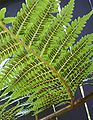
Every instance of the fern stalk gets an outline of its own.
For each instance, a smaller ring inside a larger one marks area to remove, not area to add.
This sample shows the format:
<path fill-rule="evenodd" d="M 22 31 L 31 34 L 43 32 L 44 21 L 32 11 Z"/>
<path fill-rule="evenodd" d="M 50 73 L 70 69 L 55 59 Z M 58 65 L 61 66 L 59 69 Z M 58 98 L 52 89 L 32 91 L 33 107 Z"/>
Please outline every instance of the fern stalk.
<path fill-rule="evenodd" d="M 75 101 L 73 105 L 69 105 L 62 109 L 57 111 L 57 112 L 54 113 L 44 118 L 40 119 L 41 120 L 49 120 L 54 119 L 54 118 L 59 116 L 74 109 L 77 108 L 86 102 L 91 99 L 93 99 L 93 93 L 88 94 L 90 95 L 85 96 L 85 97 Z"/>

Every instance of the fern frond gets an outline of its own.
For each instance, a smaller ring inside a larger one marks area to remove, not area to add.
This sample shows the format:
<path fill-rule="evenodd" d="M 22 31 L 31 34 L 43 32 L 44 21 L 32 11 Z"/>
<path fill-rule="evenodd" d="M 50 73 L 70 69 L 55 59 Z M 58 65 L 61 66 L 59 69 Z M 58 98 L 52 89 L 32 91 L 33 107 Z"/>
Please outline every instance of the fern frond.
<path fill-rule="evenodd" d="M 36 33 L 35 34 L 33 37 L 34 39 L 37 35 L 39 31 L 40 32 L 39 28 L 42 29 L 43 29 L 43 25 L 44 27 L 43 22 L 44 24 L 49 15 L 49 19 L 50 17 L 51 19 L 52 15 L 50 15 L 50 12 L 57 9 L 57 4 L 55 9 L 54 8 L 55 4 L 56 4 L 58 3 L 53 1 L 54 0 L 47 1 L 47 0 L 43 2 L 44 1 L 39 1 L 39 0 L 37 1 L 35 0 L 31 2 L 30 3 L 28 6 L 24 4 L 23 5 L 23 9 L 21 9 L 17 16 L 15 21 L 17 21 L 13 23 L 13 34 L 17 34 L 21 32 L 21 28 L 22 30 L 25 29 L 27 30 L 25 32 L 29 31 L 27 35 L 25 37 L 26 42 L 28 39 L 29 41 L 29 36 L 31 39 L 31 35 L 28 34 L 31 34 L 32 30 L 29 30 L 29 28 L 33 28 L 34 31 L 32 31 Z M 19 41 L 17 41 L 13 38 L 14 39 L 8 38 L 10 39 L 7 43 L 5 40 L 5 44 L 2 44 L 0 52 L 1 51 L 2 51 L 1 53 L 1 57 L 3 61 L 3 55 L 6 57 L 8 57 L 4 55 L 6 55 L 8 53 L 10 57 L 19 47 L 20 45 L 20 38 L 19 36 Z M 31 22 L 30 26 L 29 23 L 29 22 Z M 43 7 L 40 6 L 42 5 Z M 37 13 L 37 17 L 36 15 Z M 42 18 L 42 22 L 41 20 Z M 34 26 L 33 24 L 34 22 Z M 40 22 L 40 26 L 39 24 Z M 27 26 L 28 24 L 28 28 Z M 38 30 L 37 28 L 38 26 Z"/>
<path fill-rule="evenodd" d="M 78 37 L 78 33 L 79 35 L 83 29 L 84 26 L 86 22 L 90 17 L 93 13 L 93 11 L 90 12 L 90 13 L 86 15 L 81 18 L 77 18 L 79 19 L 77 20 L 72 21 L 71 25 L 68 26 L 65 33 L 64 31 L 58 33 L 58 37 L 59 36 L 61 40 L 58 39 L 59 43 L 57 46 L 57 47 L 52 45 L 53 47 L 53 48 L 49 50 L 51 50 L 49 54 L 49 57 L 51 61 L 50 63 L 51 65 L 54 61 L 54 64 L 57 60 L 58 62 L 58 59 L 62 56 L 64 56 L 64 51 L 65 53 L 67 49 L 69 46 L 73 46 L 72 45 L 77 37 Z M 55 44 L 57 44 L 56 42 Z"/>
<path fill-rule="evenodd" d="M 12 100 L 13 99 L 20 97 L 20 95 L 23 96 L 31 94 L 29 99 L 31 100 L 32 98 L 32 101 L 38 97 L 36 96 L 39 95 L 38 98 L 43 97 L 44 100 L 46 100 L 45 93 L 48 93 L 49 91 L 49 97 L 50 95 L 50 91 L 52 96 L 48 98 L 50 98 L 50 99 L 45 106 L 48 107 L 48 106 L 53 104 L 49 102 L 56 96 L 55 97 L 55 100 L 54 98 L 56 104 L 59 102 L 57 98 L 58 98 L 58 94 L 61 94 L 60 97 L 61 99 L 62 97 L 65 101 L 65 96 L 67 96 L 66 98 L 68 101 L 72 98 L 71 97 L 67 89 L 67 88 L 62 80 L 57 76 L 56 75 L 51 68 L 48 67 L 50 66 L 46 66 L 42 61 L 38 60 L 32 55 L 28 56 L 29 59 L 25 60 L 23 60 L 23 57 L 20 63 L 20 58 L 18 55 L 18 60 L 14 58 L 16 62 L 12 61 L 7 64 L 6 63 L 6 68 L 4 67 L 2 71 L 3 74 L 1 75 L 3 79 L 2 78 L 1 85 L 0 85 L 3 89 L 4 85 L 7 85 L 8 87 L 3 94 L 5 94 L 10 91 L 14 93 L 11 96 Z M 17 67 L 17 65 L 20 65 L 20 68 Z M 37 102 L 36 100 L 35 105 Z M 25 87 L 24 85 L 25 82 Z M 20 56 L 22 56 L 21 54 Z M 20 86 L 21 88 L 20 90 Z M 53 98 L 51 97 L 53 96 Z M 33 106 L 32 104 L 31 106 Z M 50 89 L 49 88 L 50 86 Z M 58 90 L 58 93 L 57 92 Z M 34 107 L 33 108 L 34 110 Z"/>
<path fill-rule="evenodd" d="M 53 17 L 50 13 L 53 9 L 52 10 L 53 6 L 53 1 L 49 2 L 45 5 L 45 8 L 43 8 L 41 13 L 43 13 L 38 16 L 38 20 L 35 18 L 33 26 L 29 26 L 30 30 L 30 32 L 28 28 L 26 31 L 29 31 L 25 33 L 27 33 L 24 39 L 25 39 L 26 44 L 29 44 L 29 47 L 33 45 L 32 44 L 36 46 L 38 39 L 38 37 L 39 39 L 41 34 L 43 37 L 44 33 L 45 35 L 48 30 L 49 24 L 50 26 L 52 19 L 53 21 Z M 35 21 L 36 19 L 36 23 Z"/>
<path fill-rule="evenodd" d="M 24 47 L 20 45 L 20 40 L 19 42 L 14 39 L 11 38 L 10 35 L 6 35 L 6 36 L 1 38 L 2 44 L 0 46 L 0 63 L 5 59 L 11 57 L 19 50 L 21 51 L 23 48 Z M 4 40 L 4 41 L 3 42 L 3 40 Z"/>
<path fill-rule="evenodd" d="M 13 24 L 13 33 L 18 35 L 24 27 L 25 26 L 26 26 L 27 25 L 29 21 L 27 21 L 31 18 L 29 18 L 31 15 L 32 10 L 33 11 L 37 4 L 39 0 L 35 1 L 37 0 L 33 0 L 33 1 L 29 3 L 31 4 L 28 9 L 24 3 L 22 5 L 23 9 L 21 8 L 20 12 L 18 12 L 16 19 Z M 26 25 L 25 25 L 25 24 L 26 24 Z"/>
<path fill-rule="evenodd" d="M 53 44 L 53 42 L 55 38 L 55 37 L 60 30 L 62 31 L 63 30 L 64 32 L 64 26 L 63 28 L 64 24 L 66 26 L 69 24 L 67 23 L 71 21 L 72 13 L 74 6 L 74 0 L 71 0 L 67 6 L 63 8 L 61 12 L 59 12 L 61 13 L 57 15 L 57 18 L 55 18 L 53 24 L 50 26 L 49 31 L 47 34 L 46 33 L 44 37 L 43 37 L 41 42 L 38 47 L 40 52 L 40 56 L 41 56 L 45 53 L 46 54 L 51 44 L 52 47 L 51 41 Z"/>
<path fill-rule="evenodd" d="M 3 83 L 5 83 L 5 86 L 4 86 L 4 84 L 3 84 L 3 86 L 2 85 L 0 85 L 0 89 L 4 88 L 6 86 L 7 82 L 9 84 L 9 81 L 14 77 L 15 73 L 14 73 L 14 70 L 19 73 L 19 70 L 21 70 L 23 66 L 20 66 L 20 68 L 18 67 L 19 64 L 24 61 L 27 61 L 27 56 L 26 53 L 25 54 L 21 54 L 21 56 L 20 56 L 20 53 L 11 59 L 7 64 L 7 66 L 4 67 L 4 69 L 3 68 L 1 74 L 0 74 L 0 78 L 3 81 Z M 9 76 L 11 76 L 9 77 Z M 17 56 L 17 57 L 16 56 Z M 18 68 L 17 67 L 18 67 Z M 21 69 L 20 69 L 21 68 Z M 17 71 L 16 70 L 17 70 Z"/>
<path fill-rule="evenodd" d="M 0 21 L 0 26 L 2 29 L 2 31 L 0 37 L 0 42 L 3 44 L 0 44 L 0 63 L 6 58 L 16 55 L 14 54 L 17 53 L 18 50 L 19 52 L 23 50 L 24 49 L 26 49 L 24 43 L 17 37 L 13 34 L 12 34 L 10 30 L 9 32 L 9 29 L 4 26 L 6 25 L 2 25 L 4 24 Z"/>
<path fill-rule="evenodd" d="M 22 67 L 24 66 L 23 71 L 21 67 L 19 70 L 18 71 L 18 69 L 17 67 L 18 72 L 17 70 L 16 75 L 17 73 L 18 75 L 19 76 L 15 75 L 16 76 L 14 77 L 12 77 L 13 76 L 11 73 L 11 69 L 10 68 L 10 72 L 8 70 L 8 73 L 3 75 L 5 76 L 10 74 L 10 76 L 9 75 L 10 78 L 8 78 L 8 77 L 6 78 L 11 80 L 11 78 L 11 76 L 12 78 L 12 80 L 12 81 L 9 82 L 9 87 L 10 86 L 12 86 L 10 84 L 15 84 L 15 87 L 13 89 L 19 88 L 17 86 L 21 85 L 22 84 L 23 80 L 24 79 L 26 83 L 28 81 L 29 83 L 30 81 L 32 85 L 30 86 L 29 87 L 33 86 L 31 87 L 33 88 L 35 86 L 40 86 L 37 84 L 40 84 L 38 82 L 40 81 L 34 82 L 35 81 L 39 79 L 42 81 L 44 80 L 44 78 L 42 77 L 46 76 L 47 78 L 47 74 L 49 77 L 52 77 L 53 71 L 49 69 L 51 68 L 44 67 L 44 64 L 41 60 L 41 62 L 35 59 L 33 55 L 32 57 L 30 56 L 29 55 L 30 62 L 28 59 L 28 63 L 25 61 L 24 60 L 26 66 L 23 65 L 24 63 L 23 62 L 24 61 L 21 61 L 22 63 L 18 63 L 21 64 L 22 64 Z M 12 69 L 14 70 L 14 74 L 15 74 L 15 71 L 14 69 L 13 69 L 16 65 L 18 62 L 17 62 Z M 9 67 L 7 65 L 6 69 L 9 68 L 11 67 Z M 12 66 L 13 66 L 10 62 L 9 64 Z M 5 73 L 4 72 L 2 69 L 3 72 L 1 73 Z M 34 58 L 34 63 L 33 61 Z M 20 75 L 19 72 L 19 71 L 20 71 Z M 45 70 L 45 75 L 44 73 Z M 20 58 L 18 59 L 20 60 Z M 35 85 L 36 83 L 37 85 Z M 28 64 L 29 63 L 31 64 Z M 5 68 L 4 69 L 5 71 Z M 20 70 L 21 69 L 21 72 Z M 35 77 L 36 76 L 38 77 Z M 24 78 L 25 77 L 25 80 Z M 45 79 L 46 80 L 46 77 Z M 30 80 L 31 79 L 33 80 Z M 21 81 L 21 84 L 20 83 Z"/>
<path fill-rule="evenodd" d="M 9 101 L 8 103 L 8 101 L 11 95 L 11 93 L 8 93 L 6 94 L 2 97 L 0 97 L 0 105 L 1 103 L 0 108 L 0 119 L 6 118 L 4 119 L 9 120 L 9 119 L 13 120 L 11 119 L 16 119 L 21 115 L 22 116 L 21 112 L 25 109 L 24 108 L 26 109 L 26 106 L 29 104 L 24 104 L 25 100 L 25 98 L 26 98 L 28 97 L 17 98 L 19 99 Z M 1 93 L 3 93 L 6 88 L 1 91 L 0 92 Z M 23 103 L 22 101 L 23 99 Z M 26 112 L 28 112 L 27 110 Z"/>
<path fill-rule="evenodd" d="M 91 67 L 92 62 L 90 60 L 91 55 L 92 57 L 93 55 L 93 47 L 92 43 L 93 39 L 93 34 L 89 34 L 91 35 L 88 35 L 84 37 L 73 47 L 72 48 L 72 53 L 70 52 L 68 52 L 64 58 L 65 59 L 60 60 L 56 67 L 58 68 L 56 69 L 60 69 L 57 71 L 63 74 L 61 75 L 65 77 L 65 81 L 66 79 L 69 83 L 70 85 L 71 81 L 71 77 L 73 79 L 77 74 L 79 72 L 78 68 L 82 66 L 82 64 L 85 64 L 86 62 L 86 61 L 91 63 L 90 65 Z M 81 78 L 81 81 L 79 81 L 75 79 L 75 81 L 81 82 L 82 80 Z M 80 75 L 82 76 L 82 74 L 80 74 L 77 79 L 79 79 Z M 74 81 L 73 83 L 75 84 Z M 73 89 L 75 90 L 74 87 Z M 83 77 L 85 77 L 84 75 Z M 86 70 L 87 72 L 87 69 Z M 92 69 L 91 70 L 92 72 Z"/>
<path fill-rule="evenodd" d="M 60 13 L 59 13 L 54 17 L 51 13 L 57 10 L 58 5 L 59 1 L 49 0 L 26 0 L 26 4 L 22 3 L 22 7 L 12 25 L 11 29 L 6 28 L 4 24 L 5 24 L 1 19 L 0 24 L 0 53 L 1 63 L 5 59 L 12 57 L 9 60 L 0 71 L 0 100 L 4 102 L 0 107 L 0 119 L 15 119 L 19 112 L 23 110 L 25 105 L 21 104 L 19 99 L 23 97 L 29 98 L 24 102 L 27 106 L 28 112 L 33 112 L 36 114 L 46 109 L 53 105 L 58 105 L 64 103 L 72 103 L 74 95 L 77 88 L 91 71 L 93 71 L 93 60 L 89 59 L 93 56 L 93 43 L 92 45 L 93 38 L 93 34 L 90 34 L 83 37 L 73 46 L 72 45 L 75 41 L 85 25 L 87 21 L 93 13 L 93 11 L 84 16 L 75 20 L 71 22 L 72 14 L 74 6 L 74 0 L 70 0 L 70 2 L 62 9 Z M 2 17 L 4 17 L 5 9 L 0 11 L 2 12 Z M 70 46 L 72 47 L 71 51 L 66 49 Z M 11 107 L 15 102 L 19 103 L 14 106 L 15 107 Z M 64 25 L 66 29 L 64 31 Z M 8 107 L 10 108 L 7 110 Z"/>
<path fill-rule="evenodd" d="M 48 0 L 50 1 L 46 0 L 42 1 L 38 0 L 34 0 L 32 1 L 26 3 L 28 4 L 24 4 L 23 2 L 22 7 L 20 11 L 19 13 L 18 11 L 18 14 L 14 23 L 13 24 L 13 33 L 17 35 L 20 34 L 24 33 L 24 32 L 27 28 L 28 26 L 29 28 L 29 24 L 32 28 L 34 23 L 35 25 L 36 23 L 38 18 L 39 20 L 40 18 L 41 17 L 43 12 L 48 4 L 53 5 L 54 5 L 54 3 L 58 3 L 52 0 Z M 54 7 L 52 6 L 51 5 L 53 11 Z M 50 11 L 50 12 L 54 12 L 52 11 Z M 55 11 L 57 8 L 56 6 L 56 8 Z M 46 11 L 47 13 L 47 8 Z M 44 7 L 41 7 L 42 6 Z"/>
<path fill-rule="evenodd" d="M 70 65 L 70 62 L 74 62 L 73 63 L 75 62 L 71 60 L 75 59 L 73 60 L 75 60 L 79 58 L 81 58 L 79 57 L 83 55 L 84 54 L 88 54 L 86 53 L 90 50 L 92 50 L 92 44 L 91 46 L 93 38 L 93 34 L 89 34 L 91 35 L 84 36 L 78 43 L 73 46 L 75 47 L 72 47 L 72 53 L 69 51 L 64 53 L 64 55 L 63 59 L 59 61 L 63 62 L 61 61 L 63 60 L 64 61 L 63 66 L 62 64 L 60 69 L 59 67 L 59 71 L 57 72 L 60 72 L 63 68 L 64 70 L 64 66 L 65 68 L 67 63 L 68 66 L 68 61 Z M 89 59 L 89 58 L 90 57 L 86 58 Z"/>

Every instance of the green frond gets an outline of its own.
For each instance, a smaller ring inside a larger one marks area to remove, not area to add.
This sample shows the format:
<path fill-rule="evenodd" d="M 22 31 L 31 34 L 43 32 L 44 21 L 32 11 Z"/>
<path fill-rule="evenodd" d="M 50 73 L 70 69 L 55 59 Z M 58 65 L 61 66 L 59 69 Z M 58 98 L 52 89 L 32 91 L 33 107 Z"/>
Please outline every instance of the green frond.
<path fill-rule="evenodd" d="M 59 98 L 58 95 L 63 99 L 61 101 L 65 100 L 65 95 L 66 97 L 67 95 L 66 100 L 70 100 L 71 98 L 63 81 L 54 74 L 50 67 L 46 65 L 41 61 L 36 59 L 33 55 L 29 55 L 27 56 L 25 55 L 26 53 L 23 54 L 23 57 L 22 56 L 22 52 L 21 54 L 15 57 L 5 65 L 7 66 L 3 68 L 1 76 L 1 80 L 2 80 L 0 85 L 1 89 L 5 87 L 7 84 L 7 88 L 2 95 L 3 95 L 10 91 L 13 92 L 13 93 L 10 100 L 13 99 L 23 96 L 28 95 L 30 95 L 29 100 L 33 101 L 34 100 L 36 99 L 35 103 L 31 104 L 33 107 L 32 111 L 34 108 L 33 104 L 36 104 L 37 102 L 37 95 L 39 99 L 43 97 L 44 100 L 46 100 L 45 93 L 47 93 L 47 103 L 48 104 L 42 106 L 50 107 L 48 106 L 53 104 L 49 102 L 51 101 L 55 101 L 55 104 L 59 103 L 60 100 L 57 99 Z M 24 58 L 25 56 L 29 58 L 28 59 Z M 39 107 L 38 109 L 42 107 L 37 106 Z M 51 99 L 56 98 L 53 100 Z M 48 98 L 48 96 L 49 97 L 49 101 Z M 51 93 L 51 98 L 50 96 Z M 22 58 L 20 58 L 21 56 Z M 45 102 L 43 103 L 45 104 Z"/>
<path fill-rule="evenodd" d="M 85 25 L 87 21 L 93 13 L 93 11 L 82 17 L 79 17 L 73 21 L 71 21 L 73 9 L 74 9 L 74 0 L 70 0 L 70 1 L 55 17 L 51 14 L 56 11 L 59 4 L 59 0 L 26 0 L 26 4 L 22 3 L 22 7 L 15 18 L 4 18 L 6 10 L 5 8 L 1 9 L 0 14 L 0 65 L 5 59 L 10 58 L 8 62 L 0 69 L 0 101 L 3 102 L 0 106 L 0 119 L 16 119 L 22 110 L 27 109 L 27 113 L 32 112 L 36 114 L 46 109 L 53 105 L 59 105 L 65 103 L 70 103 L 73 99 L 75 93 L 77 89 L 89 73 L 93 71 L 93 60 L 89 58 L 93 57 L 93 33 L 85 36 L 80 39 L 76 44 L 72 45 L 78 37 Z M 11 29 L 4 26 L 11 21 L 13 22 Z M 24 104 L 19 101 L 24 97 L 28 97 Z M 68 47 L 71 47 L 71 50 L 68 50 Z M 11 107 L 14 103 L 16 105 Z"/>
<path fill-rule="evenodd" d="M 25 109 L 27 108 L 25 107 L 29 104 L 24 104 L 25 100 L 26 97 L 19 98 L 14 100 L 9 101 L 9 99 L 11 95 L 11 93 L 8 93 L 2 97 L 0 97 L 0 104 L 1 102 L 0 107 L 0 119 L 4 119 L 3 118 L 7 120 L 12 119 L 10 120 L 15 119 L 19 118 L 18 117 L 23 115 L 29 111 Z M 3 93 L 6 88 L 1 91 L 0 92 L 1 93 Z M 24 109 L 25 111 L 23 114 Z M 24 100 L 24 102 L 21 101 Z"/>
<path fill-rule="evenodd" d="M 42 37 L 42 36 L 48 32 L 48 29 L 50 25 L 52 22 L 51 21 L 55 18 L 49 13 L 52 12 L 53 8 L 53 1 L 50 2 L 47 2 L 47 4 L 43 3 L 45 4 L 43 8 L 41 13 L 39 15 L 38 13 L 38 17 L 37 15 L 38 19 L 33 17 L 31 18 L 34 18 L 34 21 L 31 19 L 32 22 L 30 22 L 34 24 L 33 25 L 29 25 L 29 27 L 26 31 L 26 34 L 24 38 L 22 38 L 26 41 L 24 42 L 29 45 L 30 48 L 30 46 L 33 47 L 37 45 L 37 42 L 39 42 L 38 38 Z"/>
<path fill-rule="evenodd" d="M 2 32 L 1 30 L 0 34 L 1 32 L 0 37 L 0 65 L 2 63 L 4 59 L 11 58 L 9 57 L 14 56 L 19 50 L 19 52 L 23 50 L 24 49 L 26 49 L 22 41 L 20 41 L 22 40 L 18 38 L 20 37 L 16 37 L 13 33 L 12 35 L 11 31 L 9 31 L 9 29 L 5 27 L 5 26 L 0 20 L 0 27 L 2 28 Z"/>
<path fill-rule="evenodd" d="M 1 74 L 0 74 L 0 79 L 1 79 L 0 82 L 1 83 L 1 80 L 2 80 L 3 85 L 0 85 L 0 89 L 4 88 L 7 85 L 11 83 L 9 82 L 11 79 L 13 79 L 14 76 L 15 76 L 15 72 L 17 73 L 19 73 L 20 70 L 23 68 L 24 63 L 22 66 L 20 65 L 20 67 L 19 67 L 19 64 L 21 64 L 23 61 L 26 61 L 29 62 L 27 61 L 27 55 L 26 55 L 26 52 L 24 54 L 21 54 L 21 56 L 20 56 L 20 53 L 12 58 L 11 58 L 11 60 L 7 63 L 7 65 L 4 67 L 4 69 L 3 68 Z M 15 72 L 14 72 L 15 69 Z M 18 67 L 18 68 L 17 67 Z M 16 71 L 17 70 L 17 71 Z"/>
<path fill-rule="evenodd" d="M 13 24 L 13 33 L 18 35 L 19 33 L 20 35 L 21 29 L 23 32 L 23 30 L 27 25 L 29 22 L 32 11 L 34 11 L 35 8 L 39 0 L 34 0 L 30 2 L 30 6 L 27 7 L 23 2 L 22 7 L 20 11 L 21 12 L 18 12 L 17 16 Z"/>
<path fill-rule="evenodd" d="M 45 36 L 40 39 L 40 44 L 38 46 L 39 51 L 40 53 L 39 52 L 40 56 L 44 57 L 43 56 L 44 53 L 47 54 L 49 49 L 50 47 L 51 49 L 51 46 L 55 43 L 52 41 L 55 41 L 55 36 L 57 40 L 57 35 L 60 31 L 64 31 L 64 26 L 67 26 L 68 24 L 68 22 L 70 22 L 72 17 L 72 13 L 74 6 L 74 0 L 71 0 L 67 6 L 63 8 L 61 12 L 57 15 L 57 18 L 55 18 L 52 24 L 49 28 L 49 29 L 48 33 L 44 35 Z"/>
<path fill-rule="evenodd" d="M 20 52 L 23 48 L 24 47 L 20 45 L 20 40 L 19 42 L 12 38 L 11 37 L 9 34 L 3 33 L 1 34 L 3 34 L 0 39 L 0 42 L 3 44 L 0 44 L 0 63 L 5 59 L 10 57 L 14 55 L 16 53 L 18 53 L 16 52 L 20 50 Z"/>
<path fill-rule="evenodd" d="M 81 64 L 91 63 L 90 66 L 87 66 L 90 67 L 92 63 L 90 60 L 90 57 L 93 56 L 93 47 L 92 43 L 93 39 L 93 34 L 89 34 L 91 35 L 88 35 L 84 37 L 76 44 L 74 44 L 76 45 L 72 47 L 72 54 L 70 51 L 66 53 L 65 52 L 64 58 L 57 63 L 56 68 L 58 71 L 59 72 L 63 75 L 61 76 L 64 76 L 66 81 L 70 84 L 72 79 L 78 74 L 79 70 L 79 68 L 83 65 Z M 82 77 L 82 74 L 80 74 L 76 80 L 75 78 L 75 81 L 80 82 L 83 80 L 81 79 L 80 81 L 78 80 L 81 75 Z M 83 76 L 83 78 L 86 77 L 88 73 L 87 72 L 86 76 Z M 77 88 L 77 86 L 75 90 L 73 86 L 74 92 L 75 92 L 75 91 Z M 86 71 L 83 71 L 83 75 L 85 72 Z M 87 70 L 88 68 L 84 70 L 88 71 Z M 74 81 L 73 84 L 75 85 Z M 77 85 L 79 85 L 78 83 Z M 92 69 L 91 70 L 92 72 Z"/>
<path fill-rule="evenodd" d="M 26 58 L 24 59 L 23 60 L 24 56 L 23 57 L 22 59 L 21 57 L 21 61 L 19 56 L 17 56 L 18 58 L 18 60 L 14 58 L 13 59 L 15 59 L 15 61 L 13 60 L 13 63 L 12 61 L 8 63 L 7 62 L 6 69 L 5 67 L 2 71 L 3 74 L 0 76 L 4 79 L 1 80 L 5 80 L 6 78 L 6 81 L 5 86 L 6 84 L 9 85 L 9 90 L 11 89 L 13 91 L 19 90 L 18 94 L 19 92 L 20 94 L 20 90 L 19 89 L 21 84 L 25 82 L 25 87 L 27 90 L 31 88 L 30 87 L 34 88 L 30 90 L 32 91 L 27 91 L 30 92 L 34 92 L 37 90 L 33 90 L 36 89 L 37 89 L 39 87 L 40 83 L 39 83 L 40 81 L 43 86 L 44 83 L 48 84 L 50 81 L 54 84 L 55 80 L 56 79 L 52 80 L 52 81 L 50 80 L 54 78 L 52 77 L 55 76 L 52 70 L 46 66 L 45 66 L 43 62 L 38 60 L 32 55 L 33 56 L 27 56 L 30 58 L 26 60 Z M 63 86 L 65 85 L 63 83 L 59 83 Z M 32 84 L 29 86 L 28 82 Z M 56 80 L 59 79 L 57 76 Z M 24 86 L 23 88 L 23 89 L 25 93 Z M 19 66 L 17 65 L 20 65 L 20 68 L 18 68 Z M 21 88 L 21 92 L 24 94 L 22 91 L 22 90 Z M 3 85 L 2 89 L 4 87 Z M 40 90 L 42 88 L 41 86 Z M 47 77 L 47 82 L 46 80 Z M 27 88 L 26 86 L 27 83 Z M 16 87 L 11 87 L 14 86 Z M 22 55 L 20 56 L 22 57 Z M 15 74 L 15 78 L 14 76 Z M 49 82 L 48 80 L 49 78 Z M 45 79 L 45 82 L 44 81 Z M 4 85 L 4 82 L 3 83 Z"/>
<path fill-rule="evenodd" d="M 61 68 L 59 68 L 59 73 L 63 68 L 64 70 L 64 66 L 65 68 L 67 63 L 67 67 L 69 62 L 69 64 L 72 62 L 74 63 L 74 61 L 72 61 L 74 59 L 75 60 L 79 58 L 84 54 L 88 54 L 87 53 L 90 49 L 91 51 L 93 46 L 91 45 L 92 43 L 93 38 L 93 34 L 89 34 L 91 35 L 84 36 L 78 43 L 77 41 L 77 45 L 76 43 L 72 48 L 72 49 L 71 53 L 70 51 L 64 53 L 63 59 L 61 60 L 60 58 L 60 61 L 56 66 L 56 67 L 59 66 L 58 64 L 61 63 L 60 67 L 61 65 Z M 86 58 L 89 59 L 89 58 L 90 57 Z M 63 60 L 63 64 L 62 62 Z M 91 55 L 92 57 L 92 54 Z"/>
<path fill-rule="evenodd" d="M 27 0 L 27 4 L 24 4 L 23 2 L 22 7 L 20 11 L 21 12 L 18 12 L 15 22 L 13 24 L 13 33 L 17 35 L 20 34 L 25 33 L 25 31 L 28 27 L 29 29 L 29 24 L 31 28 L 32 27 L 34 26 L 32 25 L 36 25 L 38 21 L 36 20 L 38 20 L 42 17 L 43 13 L 44 10 L 44 13 L 48 11 L 47 10 L 49 9 L 46 9 L 46 5 L 47 7 L 50 6 L 51 6 L 52 10 L 51 8 L 50 11 L 47 12 L 54 12 L 52 11 L 54 11 L 54 7 L 52 6 L 56 5 L 55 11 L 56 10 L 57 10 L 57 2 L 56 2 L 53 0 L 42 0 L 44 1 L 37 0 L 33 0 L 29 2 Z"/>
<path fill-rule="evenodd" d="M 64 31 L 58 33 L 59 38 L 56 38 L 58 42 L 58 45 L 56 41 L 51 45 L 52 47 L 49 52 L 49 56 L 48 54 L 50 60 L 51 60 L 50 64 L 54 63 L 54 64 L 59 60 L 62 55 L 63 58 L 64 54 L 69 46 L 73 46 L 72 45 L 76 39 L 83 29 L 83 27 L 84 27 L 86 22 L 90 17 L 93 13 L 93 11 L 90 12 L 90 13 L 86 15 L 81 18 L 77 18 L 79 19 L 77 20 L 72 21 L 71 25 L 68 26 L 65 33 Z M 56 45 L 56 46 L 53 45 L 57 44 Z"/>
<path fill-rule="evenodd" d="M 6 111 L 3 112 L 5 113 L 2 113 L 1 119 L 6 118 L 4 119 L 8 120 L 11 119 L 9 120 L 14 119 L 16 118 L 16 114 L 20 111 L 21 111 L 22 108 L 18 109 L 17 110 L 18 105 L 16 106 L 15 106 L 12 108 Z"/>

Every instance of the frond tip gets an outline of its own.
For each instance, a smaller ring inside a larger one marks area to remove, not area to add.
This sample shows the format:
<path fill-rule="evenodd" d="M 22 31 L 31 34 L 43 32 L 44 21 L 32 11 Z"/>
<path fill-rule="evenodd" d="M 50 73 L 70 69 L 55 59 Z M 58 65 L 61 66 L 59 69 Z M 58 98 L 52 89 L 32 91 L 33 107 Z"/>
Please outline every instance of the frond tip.
<path fill-rule="evenodd" d="M 4 24 L 13 23 L 13 21 L 16 19 L 13 17 L 6 17 L 5 18 L 6 8 L 2 8 L 0 11 L 0 22 L 1 20 Z"/>

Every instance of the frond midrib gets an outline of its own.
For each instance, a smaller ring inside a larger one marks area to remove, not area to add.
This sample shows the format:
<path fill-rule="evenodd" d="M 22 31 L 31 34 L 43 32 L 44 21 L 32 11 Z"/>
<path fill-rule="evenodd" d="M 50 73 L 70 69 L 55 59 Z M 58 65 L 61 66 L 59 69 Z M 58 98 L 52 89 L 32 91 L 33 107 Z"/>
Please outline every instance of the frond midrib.
<path fill-rule="evenodd" d="M 43 59 L 41 58 L 43 57 L 41 57 L 34 52 L 33 51 L 34 50 L 29 50 L 31 51 L 32 51 L 32 52 L 35 57 L 41 61 L 51 69 L 62 82 L 64 86 L 65 86 L 68 93 L 72 101 L 73 99 L 73 94 L 69 86 L 66 82 L 64 78 L 62 78 L 62 76 L 57 72 L 59 71 L 55 71 L 57 70 L 46 61 Z"/>
<path fill-rule="evenodd" d="M 30 42 L 29 47 L 30 48 L 34 39 L 38 32 L 42 24 L 48 13 L 51 7 L 52 6 L 50 6 L 44 16 L 42 20 L 41 20 L 39 25 L 36 30 Z"/>
<path fill-rule="evenodd" d="M 16 34 L 16 36 L 19 34 L 25 22 L 34 8 L 38 2 L 40 0 L 37 0 L 33 6 L 28 13 L 24 20 L 21 24 L 21 25 L 18 30 Z"/>
<path fill-rule="evenodd" d="M 61 67 L 58 71 L 59 72 L 64 68 L 62 67 L 66 67 L 64 66 L 68 63 L 69 59 L 70 61 L 71 59 L 81 48 L 85 45 L 85 40 L 84 42 L 74 53 L 73 52 L 69 58 L 68 60 L 67 58 L 67 60 Z"/>
<path fill-rule="evenodd" d="M 63 84 L 66 88 L 68 93 L 69 94 L 71 99 L 73 99 L 73 94 L 69 86 L 64 79 L 65 78 L 62 78 L 60 74 L 56 71 L 57 70 L 46 61 L 43 59 L 42 58 L 42 57 L 36 54 L 32 49 L 31 47 L 29 50 L 29 47 L 25 45 L 26 44 L 22 41 L 19 40 L 21 39 L 17 38 L 19 37 L 9 31 L 2 23 L 1 21 L 0 25 L 2 26 L 2 28 L 6 29 L 6 31 L 10 34 L 13 39 L 14 37 L 16 41 L 20 42 L 20 44 L 24 46 L 28 52 L 28 53 L 32 53 L 35 57 L 41 61 L 51 69 L 56 75 L 63 83 Z"/>

